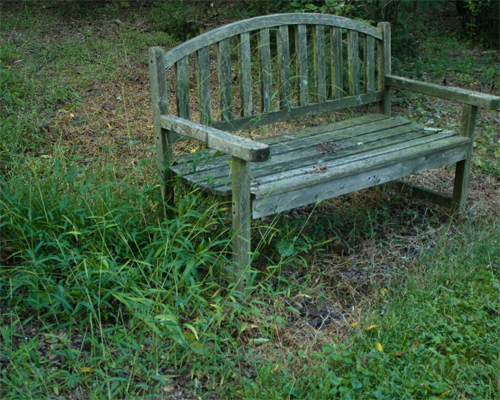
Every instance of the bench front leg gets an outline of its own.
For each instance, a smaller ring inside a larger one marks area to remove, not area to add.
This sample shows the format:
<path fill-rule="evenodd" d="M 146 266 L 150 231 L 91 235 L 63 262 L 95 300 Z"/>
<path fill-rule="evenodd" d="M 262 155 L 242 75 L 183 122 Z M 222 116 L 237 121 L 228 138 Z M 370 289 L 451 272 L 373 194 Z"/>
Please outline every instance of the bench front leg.
<path fill-rule="evenodd" d="M 159 174 L 163 186 L 162 195 L 163 201 L 172 206 L 174 203 L 173 173 L 170 168 L 173 162 L 172 143 L 173 138 L 171 133 L 168 129 L 164 129 L 161 124 L 161 115 L 168 113 L 168 99 L 164 57 L 164 50 L 159 47 L 154 47 L 149 49 L 149 68 L 153 110 L 155 143 Z"/>
<path fill-rule="evenodd" d="M 251 213 L 250 174 L 250 162 L 240 159 L 236 157 L 232 157 L 232 215 L 233 239 L 233 281 L 237 282 L 237 289 L 245 294 L 248 285 L 250 284 L 251 241 Z"/>
<path fill-rule="evenodd" d="M 471 140 L 470 146 L 466 160 L 461 161 L 456 164 L 456 168 L 452 204 L 452 212 L 462 212 L 466 204 L 472 158 L 474 134 L 476 125 L 478 107 L 472 105 L 464 104 L 463 106 L 461 130 L 461 136 L 470 138 Z"/>

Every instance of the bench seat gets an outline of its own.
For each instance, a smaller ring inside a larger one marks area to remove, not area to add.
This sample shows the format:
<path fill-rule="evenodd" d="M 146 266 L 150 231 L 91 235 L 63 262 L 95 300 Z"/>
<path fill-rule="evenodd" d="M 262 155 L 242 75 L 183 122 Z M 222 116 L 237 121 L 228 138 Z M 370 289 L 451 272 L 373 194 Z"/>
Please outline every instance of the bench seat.
<path fill-rule="evenodd" d="M 458 162 L 466 159 L 470 146 L 471 139 L 460 135 L 456 132 L 426 127 L 401 117 L 391 117 L 381 114 L 368 114 L 363 116 L 329 124 L 265 138 L 258 141 L 270 145 L 271 157 L 267 162 L 250 163 L 251 173 L 252 218 L 258 218 L 391 181 L 429 169 Z M 171 169 L 189 185 L 198 185 L 208 192 L 231 197 L 231 157 L 206 149 L 198 152 L 179 156 Z"/>

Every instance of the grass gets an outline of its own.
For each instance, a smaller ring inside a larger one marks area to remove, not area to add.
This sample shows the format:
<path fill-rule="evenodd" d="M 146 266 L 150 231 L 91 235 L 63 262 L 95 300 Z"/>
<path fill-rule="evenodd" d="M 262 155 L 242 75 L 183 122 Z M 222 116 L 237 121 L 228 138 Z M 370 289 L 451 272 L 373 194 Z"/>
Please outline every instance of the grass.
<path fill-rule="evenodd" d="M 388 187 L 376 188 L 255 222 L 254 228 L 256 288 L 251 298 L 244 298 L 225 281 L 223 272 L 230 250 L 228 204 L 179 187 L 179 201 L 167 219 L 159 202 L 153 154 L 146 51 L 149 45 L 173 46 L 176 41 L 147 19 L 152 10 L 130 10 L 124 4 L 92 9 L 93 21 L 77 3 L 70 9 L 30 7 L 28 3 L 5 11 L 0 32 L 0 189 L 0 398 L 5 399 L 55 399 L 76 396 L 87 399 L 142 398 L 327 398 L 359 399 L 366 398 L 498 398 L 500 293 L 498 200 L 497 114 L 483 112 L 479 124 L 469 216 L 453 222 L 443 210 L 399 196 Z M 402 98 L 401 105 L 411 105 L 420 119 L 429 119 L 449 105 L 418 98 Z M 452 174 L 447 169 L 414 178 L 449 190 Z M 467 58 L 449 67 L 455 80 L 457 70 L 470 74 Z M 457 110 L 448 108 L 447 123 L 457 118 Z M 60 12 L 80 13 L 69 22 Z M 487 72 L 476 77 L 480 84 L 487 84 Z M 453 53 L 451 41 L 442 45 Z"/>
<path fill-rule="evenodd" d="M 500 271 L 498 266 L 500 227 L 496 225 L 468 226 L 459 233 L 443 235 L 438 240 L 435 249 L 421 258 L 404 286 L 381 291 L 379 307 L 365 314 L 363 323 L 353 327 L 349 339 L 340 344 L 334 343 L 323 346 L 320 351 L 307 353 L 288 349 L 286 358 L 282 362 L 270 363 L 259 371 L 257 380 L 246 383 L 243 398 L 273 399 L 290 398 L 315 399 L 339 398 L 352 399 L 434 398 L 496 398 L 498 394 L 497 377 L 499 373 L 498 360 L 500 340 L 499 308 Z"/>

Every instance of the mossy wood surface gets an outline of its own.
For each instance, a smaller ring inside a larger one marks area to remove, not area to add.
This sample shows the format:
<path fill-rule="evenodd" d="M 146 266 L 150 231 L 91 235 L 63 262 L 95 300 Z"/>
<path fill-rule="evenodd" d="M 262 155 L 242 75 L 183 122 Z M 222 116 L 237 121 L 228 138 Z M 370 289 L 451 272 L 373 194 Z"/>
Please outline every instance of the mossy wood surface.
<path fill-rule="evenodd" d="M 271 156 L 267 162 L 251 164 L 251 192 L 254 198 L 253 218 L 270 214 L 273 209 L 282 210 L 314 202 L 327 198 L 316 191 L 325 189 L 325 182 L 333 182 L 341 179 L 343 183 L 334 190 L 327 190 L 329 197 L 345 194 L 348 189 L 357 190 L 387 182 L 424 170 L 464 160 L 467 155 L 470 139 L 456 132 L 431 129 L 408 121 L 400 117 L 389 117 L 379 114 L 369 114 L 361 117 L 264 139 L 256 142 L 270 146 Z M 172 169 L 189 184 L 200 185 L 210 192 L 230 196 L 232 188 L 232 175 L 228 156 L 220 155 L 208 150 L 193 154 L 181 156 Z M 370 178 L 360 178 L 371 171 L 378 171 Z M 345 185 L 346 178 L 358 183 Z M 293 199 L 299 192 L 301 200 Z M 280 195 L 284 203 L 278 206 Z M 271 198 L 269 205 L 264 207 L 264 203 Z"/>
<path fill-rule="evenodd" d="M 396 76 L 390 75 L 385 76 L 385 84 L 388 86 L 400 89 L 421 93 L 432 96 L 473 106 L 489 109 L 496 109 L 500 108 L 500 97 L 464 89 L 452 87 L 446 87 Z"/>

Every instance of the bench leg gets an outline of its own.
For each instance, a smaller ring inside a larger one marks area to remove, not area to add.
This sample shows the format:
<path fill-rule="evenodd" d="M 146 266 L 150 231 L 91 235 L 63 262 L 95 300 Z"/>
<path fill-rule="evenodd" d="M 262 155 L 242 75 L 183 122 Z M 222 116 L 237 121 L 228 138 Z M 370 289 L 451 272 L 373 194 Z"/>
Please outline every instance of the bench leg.
<path fill-rule="evenodd" d="M 153 121 L 156 151 L 160 177 L 162 186 L 162 198 L 167 204 L 172 205 L 174 201 L 173 174 L 170 169 L 173 159 L 171 144 L 173 139 L 171 133 L 161 127 L 160 116 L 168 113 L 168 96 L 165 71 L 166 67 L 164 60 L 164 50 L 159 47 L 155 47 L 149 49 L 149 56 L 150 60 L 149 67 L 152 101 L 153 115 L 154 119 Z"/>
<path fill-rule="evenodd" d="M 470 148 L 466 160 L 461 161 L 456 164 L 456 168 L 452 204 L 452 212 L 462 212 L 466 204 L 472 158 L 473 143 L 474 137 L 474 133 L 476 125 L 477 113 L 478 107 L 464 104 L 463 109 L 461 131 L 461 136 L 471 138 Z"/>
<path fill-rule="evenodd" d="M 244 293 L 250 283 L 250 273 L 249 271 L 251 259 L 250 250 L 251 252 L 251 215 L 250 180 L 250 163 L 233 156 L 232 161 L 232 206 L 233 248 L 234 255 L 233 260 L 233 281 L 238 282 L 237 289 Z"/>
<path fill-rule="evenodd" d="M 170 169 L 173 159 L 171 146 L 169 142 L 169 133 L 162 130 L 162 134 L 159 141 L 157 141 L 157 156 L 159 160 L 159 171 L 162 182 L 162 200 L 170 206 L 174 206 L 174 180 L 175 176 L 172 170 Z"/>

